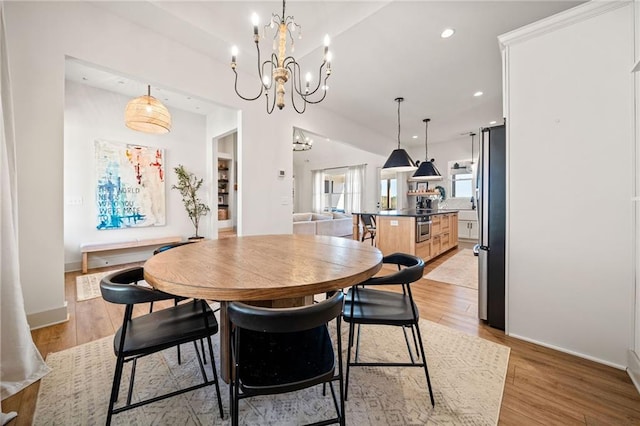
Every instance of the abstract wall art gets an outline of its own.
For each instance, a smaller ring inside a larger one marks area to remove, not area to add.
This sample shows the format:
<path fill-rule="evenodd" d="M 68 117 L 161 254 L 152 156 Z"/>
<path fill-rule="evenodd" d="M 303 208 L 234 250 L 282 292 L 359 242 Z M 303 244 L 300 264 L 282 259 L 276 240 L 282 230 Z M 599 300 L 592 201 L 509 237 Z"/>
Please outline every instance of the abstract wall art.
<path fill-rule="evenodd" d="M 165 205 L 165 187 L 164 176 L 165 170 L 163 149 L 101 140 L 95 140 L 96 166 L 96 177 L 97 229 L 102 230 L 158 226 L 162 226 L 166 224 Z"/>

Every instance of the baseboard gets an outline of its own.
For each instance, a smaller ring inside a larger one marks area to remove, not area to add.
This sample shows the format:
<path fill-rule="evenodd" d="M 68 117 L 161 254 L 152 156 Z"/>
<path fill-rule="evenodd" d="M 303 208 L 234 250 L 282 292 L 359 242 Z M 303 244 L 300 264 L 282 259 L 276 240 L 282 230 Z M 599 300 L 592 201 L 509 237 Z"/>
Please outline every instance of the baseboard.
<path fill-rule="evenodd" d="M 67 302 L 65 300 L 64 306 L 50 310 L 27 315 L 27 321 L 29 325 L 31 330 L 33 330 L 57 324 L 68 321 L 69 317 L 67 306 Z"/>
<path fill-rule="evenodd" d="M 574 351 L 564 348 L 539 341 L 515 334 L 509 332 L 508 336 L 512 337 L 538 345 L 544 347 L 556 350 L 560 352 L 566 353 L 577 357 L 589 360 L 597 363 L 605 365 L 621 370 L 625 370 L 628 368 L 626 366 L 618 364 L 608 361 L 594 357 L 589 355 Z"/>
<path fill-rule="evenodd" d="M 640 394 L 640 359 L 635 351 L 629 349 L 627 355 L 628 362 L 627 372 L 637 390 Z"/>

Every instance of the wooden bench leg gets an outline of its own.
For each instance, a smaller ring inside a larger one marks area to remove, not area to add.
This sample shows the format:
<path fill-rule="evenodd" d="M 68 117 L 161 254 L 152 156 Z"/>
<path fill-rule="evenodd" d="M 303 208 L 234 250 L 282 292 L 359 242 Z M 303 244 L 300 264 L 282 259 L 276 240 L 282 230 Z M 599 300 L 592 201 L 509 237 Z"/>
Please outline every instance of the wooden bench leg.
<path fill-rule="evenodd" d="M 88 254 L 89 253 L 85 252 L 83 253 L 82 254 L 82 273 L 87 273 L 88 267 Z"/>

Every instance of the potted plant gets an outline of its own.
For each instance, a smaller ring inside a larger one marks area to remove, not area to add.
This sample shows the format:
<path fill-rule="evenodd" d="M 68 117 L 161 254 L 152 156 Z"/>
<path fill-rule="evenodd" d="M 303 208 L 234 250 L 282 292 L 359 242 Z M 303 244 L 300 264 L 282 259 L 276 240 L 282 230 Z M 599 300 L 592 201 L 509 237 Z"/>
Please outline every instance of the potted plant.
<path fill-rule="evenodd" d="M 188 239 L 198 239 L 203 238 L 198 235 L 199 225 L 200 218 L 206 215 L 210 210 L 209 206 L 201 202 L 197 195 L 197 193 L 203 183 L 203 179 L 198 179 L 193 173 L 186 171 L 183 165 L 178 165 L 180 166 L 173 168 L 178 178 L 178 184 L 172 186 L 172 189 L 177 189 L 181 194 L 184 206 L 189 218 L 195 227 L 195 235 Z"/>

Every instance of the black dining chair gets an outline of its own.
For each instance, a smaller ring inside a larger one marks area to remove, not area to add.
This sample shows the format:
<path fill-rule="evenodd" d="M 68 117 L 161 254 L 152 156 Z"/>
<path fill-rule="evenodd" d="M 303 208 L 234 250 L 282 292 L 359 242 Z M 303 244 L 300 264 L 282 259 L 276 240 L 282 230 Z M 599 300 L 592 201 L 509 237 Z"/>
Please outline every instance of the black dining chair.
<path fill-rule="evenodd" d="M 435 405 L 419 323 L 419 312 L 412 295 L 410 284 L 422 279 L 424 270 L 424 260 L 412 255 L 400 253 L 394 253 L 383 258 L 383 263 L 397 265 L 398 271 L 389 275 L 373 277 L 362 283 L 351 287 L 346 296 L 343 311 L 343 318 L 349 325 L 349 330 L 345 386 L 345 400 L 348 396 L 348 389 L 350 368 L 358 366 L 376 366 L 417 367 L 424 368 L 432 406 Z M 383 362 L 358 362 L 360 330 L 361 325 L 383 325 L 402 327 L 411 363 Z M 411 329 L 418 356 L 421 362 L 417 362 L 414 358 L 406 331 L 407 327 Z M 380 285 L 401 287 L 402 292 L 396 292 L 371 288 Z M 356 349 L 355 360 L 351 361 L 352 349 L 355 340 Z M 357 340 L 355 336 L 355 328 L 356 324 L 358 327 Z"/>
<path fill-rule="evenodd" d="M 375 216 L 371 214 L 361 214 L 360 216 L 363 223 L 363 232 L 361 238 L 361 242 L 363 242 L 367 239 L 371 239 L 371 245 L 374 245 L 376 234 L 376 225 Z"/>
<path fill-rule="evenodd" d="M 153 251 L 153 256 L 158 254 L 177 247 L 194 243 L 195 241 L 184 241 L 180 242 L 172 243 L 159 247 Z M 177 306 L 179 302 L 189 299 L 189 298 L 181 296 L 174 296 L 174 306 Z M 205 350 L 204 349 L 204 343 L 201 339 L 201 346 L 203 357 L 204 363 L 207 363 Z M 181 364 L 181 352 L 180 345 L 178 345 L 177 348 L 178 363 Z M 149 312 L 152 312 L 154 307 L 154 302 L 152 301 L 149 308 Z M 213 311 L 216 312 L 219 308 Z"/>
<path fill-rule="evenodd" d="M 154 250 L 153 255 L 156 255 L 165 251 L 181 246 L 193 243 L 195 241 L 184 241 L 182 242 L 178 242 L 169 244 L 159 247 Z M 188 298 L 180 296 L 174 296 L 174 305 L 177 305 L 181 301 L 188 299 Z M 150 304 L 150 312 L 152 312 L 154 303 L 152 301 Z M 179 346 L 178 348 L 178 357 L 180 362 Z"/>
<path fill-rule="evenodd" d="M 114 414 L 210 385 L 215 385 L 220 416 L 223 417 L 223 410 L 214 358 L 211 336 L 218 332 L 218 323 L 213 312 L 204 300 L 195 300 L 133 318 L 133 308 L 135 304 L 174 299 L 174 295 L 135 284 L 144 279 L 144 271 L 142 267 L 135 267 L 113 273 L 103 278 L 100 284 L 102 296 L 108 302 L 126 305 L 122 325 L 114 335 L 114 351 L 117 358 L 106 423 L 110 424 Z M 169 392 L 159 396 L 136 402 L 131 402 L 133 390 L 137 360 L 148 355 L 192 341 L 203 378 L 203 382 L 189 387 Z M 126 404 L 115 409 L 115 404 L 118 398 L 124 364 L 132 361 L 132 365 Z M 207 339 L 213 375 L 211 380 L 207 376 L 196 341 L 201 339 Z"/>
<path fill-rule="evenodd" d="M 252 306 L 238 302 L 229 303 L 227 312 L 229 320 L 233 327 L 229 337 L 229 346 L 232 352 L 229 358 L 230 384 L 230 400 L 232 425 L 239 425 L 239 400 L 250 397 L 291 392 L 321 384 L 329 386 L 337 416 L 314 424 L 345 424 L 343 389 L 343 377 L 342 348 L 340 335 L 341 327 L 341 315 L 344 297 L 343 292 L 336 292 L 333 296 L 319 303 L 296 308 L 267 308 Z M 336 319 L 337 341 L 337 353 L 334 352 L 333 344 L 327 324 Z M 338 398 L 334 387 L 334 382 L 338 383 Z"/>

